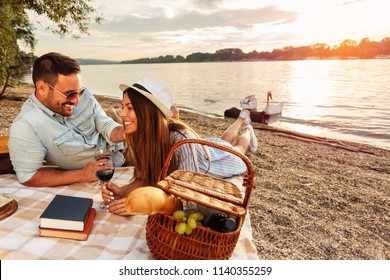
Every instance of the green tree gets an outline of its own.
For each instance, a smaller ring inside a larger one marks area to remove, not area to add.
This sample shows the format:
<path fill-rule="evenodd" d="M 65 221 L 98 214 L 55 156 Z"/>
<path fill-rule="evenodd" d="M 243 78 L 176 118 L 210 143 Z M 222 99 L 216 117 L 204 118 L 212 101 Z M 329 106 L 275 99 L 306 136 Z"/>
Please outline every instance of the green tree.
<path fill-rule="evenodd" d="M 330 46 L 324 43 L 318 43 L 310 45 L 310 47 L 312 50 L 315 56 L 322 58 L 331 56 L 330 55 Z"/>
<path fill-rule="evenodd" d="M 270 55 L 270 59 L 273 60 L 280 60 L 287 59 L 284 56 L 284 52 L 290 48 L 292 47 L 284 47 L 284 49 L 283 50 L 278 48 L 277 49 L 273 49 L 273 50 Z"/>
<path fill-rule="evenodd" d="M 216 61 L 235 61 L 243 59 L 244 55 L 242 50 L 237 48 L 227 48 L 225 49 L 217 50 L 214 56 Z"/>
<path fill-rule="evenodd" d="M 358 48 L 357 52 L 360 59 L 361 58 L 367 59 L 375 57 L 378 53 L 379 47 L 379 43 L 375 42 L 371 42 L 369 38 L 368 37 L 361 39 L 361 40 L 357 48 Z"/>
<path fill-rule="evenodd" d="M 212 55 L 208 53 L 204 53 L 198 52 L 197 53 L 193 53 L 187 56 L 186 59 L 187 62 L 204 62 L 211 61 L 211 57 Z"/>
<path fill-rule="evenodd" d="M 338 54 L 342 57 L 346 57 L 344 58 L 357 56 L 357 44 L 356 40 L 349 39 L 345 39 L 340 45 L 340 46 L 338 49 Z"/>
<path fill-rule="evenodd" d="M 183 56 L 179 55 L 178 54 L 175 58 L 175 62 L 185 62 L 185 58 Z"/>
<path fill-rule="evenodd" d="M 47 29 L 61 36 L 70 35 L 76 38 L 80 36 L 75 32 L 79 31 L 80 34 L 88 34 L 88 25 L 91 20 L 91 15 L 95 14 L 93 20 L 98 23 L 103 19 L 98 15 L 96 9 L 89 4 L 94 0 L 52 0 L 48 1 L 40 0 L 1 0 L 0 5 L 0 87 L 0 99 L 1 99 L 7 87 L 17 83 L 21 68 L 26 61 L 26 57 L 20 50 L 18 43 L 24 44 L 33 52 L 36 42 L 36 40 L 33 32 L 34 28 L 29 20 L 27 12 L 31 12 L 36 15 L 46 17 L 51 24 Z"/>
<path fill-rule="evenodd" d="M 20 53 L 18 44 L 18 40 L 22 40 L 26 45 L 34 46 L 35 42 L 32 31 L 32 27 L 28 24 L 27 15 L 23 10 L 14 9 L 13 5 L 6 0 L 0 3 L 0 14 L 2 15 L 0 18 L 0 83 L 1 89 L 0 94 L 0 98 L 2 97 L 7 86 L 11 85 L 14 77 L 18 72 L 18 65 L 20 61 Z"/>
<path fill-rule="evenodd" d="M 385 38 L 381 40 L 380 45 L 380 54 L 383 55 L 390 55 L 390 37 L 385 37 Z"/>

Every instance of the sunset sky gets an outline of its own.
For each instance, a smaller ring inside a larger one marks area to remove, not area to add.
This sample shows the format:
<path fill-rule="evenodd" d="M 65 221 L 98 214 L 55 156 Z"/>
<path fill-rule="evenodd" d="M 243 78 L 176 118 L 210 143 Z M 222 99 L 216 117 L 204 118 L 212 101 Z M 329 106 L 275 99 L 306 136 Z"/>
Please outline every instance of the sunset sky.
<path fill-rule="evenodd" d="M 206 52 L 213 53 L 217 50 L 225 48 L 240 48 L 245 52 L 256 51 L 271 51 L 275 48 L 308 45 L 315 43 L 325 43 L 331 46 L 338 45 L 345 39 L 353 39 L 359 43 L 362 38 L 368 37 L 372 41 L 379 41 L 386 37 L 390 37 L 390 1 L 385 0 L 268 0 L 103 0 L 95 0 L 93 4 L 105 20 L 100 24 L 90 24 L 90 36 L 84 35 L 79 39 L 61 38 L 43 27 L 50 24 L 45 18 L 39 18 L 32 13 L 30 18 L 36 28 L 35 33 L 38 41 L 34 53 L 38 56 L 51 51 L 61 52 L 75 58 L 90 58 L 114 60 L 123 60 L 166 55 L 179 55 L 186 56 L 195 52 Z"/>

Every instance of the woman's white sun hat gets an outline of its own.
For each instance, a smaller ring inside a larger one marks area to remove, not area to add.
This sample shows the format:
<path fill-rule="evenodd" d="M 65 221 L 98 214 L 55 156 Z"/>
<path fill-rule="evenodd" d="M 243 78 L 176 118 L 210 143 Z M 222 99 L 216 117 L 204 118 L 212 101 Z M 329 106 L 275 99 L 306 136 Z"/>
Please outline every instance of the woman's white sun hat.
<path fill-rule="evenodd" d="M 161 80 L 151 75 L 144 75 L 140 80 L 133 84 L 134 85 L 129 86 L 122 84 L 119 87 L 122 92 L 126 91 L 129 87 L 137 91 L 147 98 L 161 110 L 164 115 L 168 118 L 174 116 L 170 108 L 171 108 L 173 101 L 173 95 L 167 84 Z"/>

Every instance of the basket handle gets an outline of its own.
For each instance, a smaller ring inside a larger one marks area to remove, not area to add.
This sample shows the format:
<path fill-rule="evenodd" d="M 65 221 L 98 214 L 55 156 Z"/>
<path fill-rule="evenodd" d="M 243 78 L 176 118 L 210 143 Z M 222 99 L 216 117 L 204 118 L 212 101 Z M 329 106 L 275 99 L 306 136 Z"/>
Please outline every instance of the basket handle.
<path fill-rule="evenodd" d="M 244 195 L 243 205 L 247 211 L 248 204 L 250 197 L 251 191 L 255 188 L 254 183 L 254 172 L 252 164 L 250 160 L 242 153 L 234 149 L 221 144 L 216 143 L 202 139 L 194 138 L 184 139 L 180 140 L 173 144 L 169 152 L 166 160 L 160 175 L 161 179 L 165 178 L 167 175 L 167 171 L 169 167 L 171 160 L 176 149 L 180 146 L 184 144 L 192 144 L 190 143 L 205 145 L 213 147 L 222 150 L 226 151 L 242 159 L 247 167 L 247 172 L 244 176 L 243 181 L 243 185 L 245 188 L 245 197 Z"/>

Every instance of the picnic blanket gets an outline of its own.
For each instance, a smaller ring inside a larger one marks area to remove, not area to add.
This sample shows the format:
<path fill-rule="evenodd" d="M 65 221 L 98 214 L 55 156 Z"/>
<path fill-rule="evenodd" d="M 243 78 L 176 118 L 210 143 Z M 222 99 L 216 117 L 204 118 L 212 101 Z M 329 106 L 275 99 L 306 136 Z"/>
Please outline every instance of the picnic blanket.
<path fill-rule="evenodd" d="M 37 259 L 58 260 L 72 259 L 81 260 L 106 260 L 121 259 L 150 260 L 154 259 L 146 244 L 145 235 L 145 227 L 147 216 L 141 215 L 124 217 L 113 214 L 99 208 L 101 200 L 100 190 L 93 188 L 97 183 L 81 183 L 57 187 L 27 187 L 20 184 L 14 174 L 0 175 L 0 193 L 16 200 L 18 204 L 17 211 L 10 216 L 0 221 L 0 260 L 11 259 L 33 260 Z M 86 242 L 67 239 L 40 237 L 38 228 L 40 223 L 39 217 L 56 194 L 67 195 L 92 198 L 94 202 L 93 206 L 97 211 L 91 234 Z M 240 237 L 230 260 L 254 260 L 258 259 L 255 246 L 252 240 L 252 231 L 249 212 L 241 231 Z M 133 172 L 132 167 L 122 167 L 116 169 L 113 181 L 120 186 L 128 183 Z"/>

